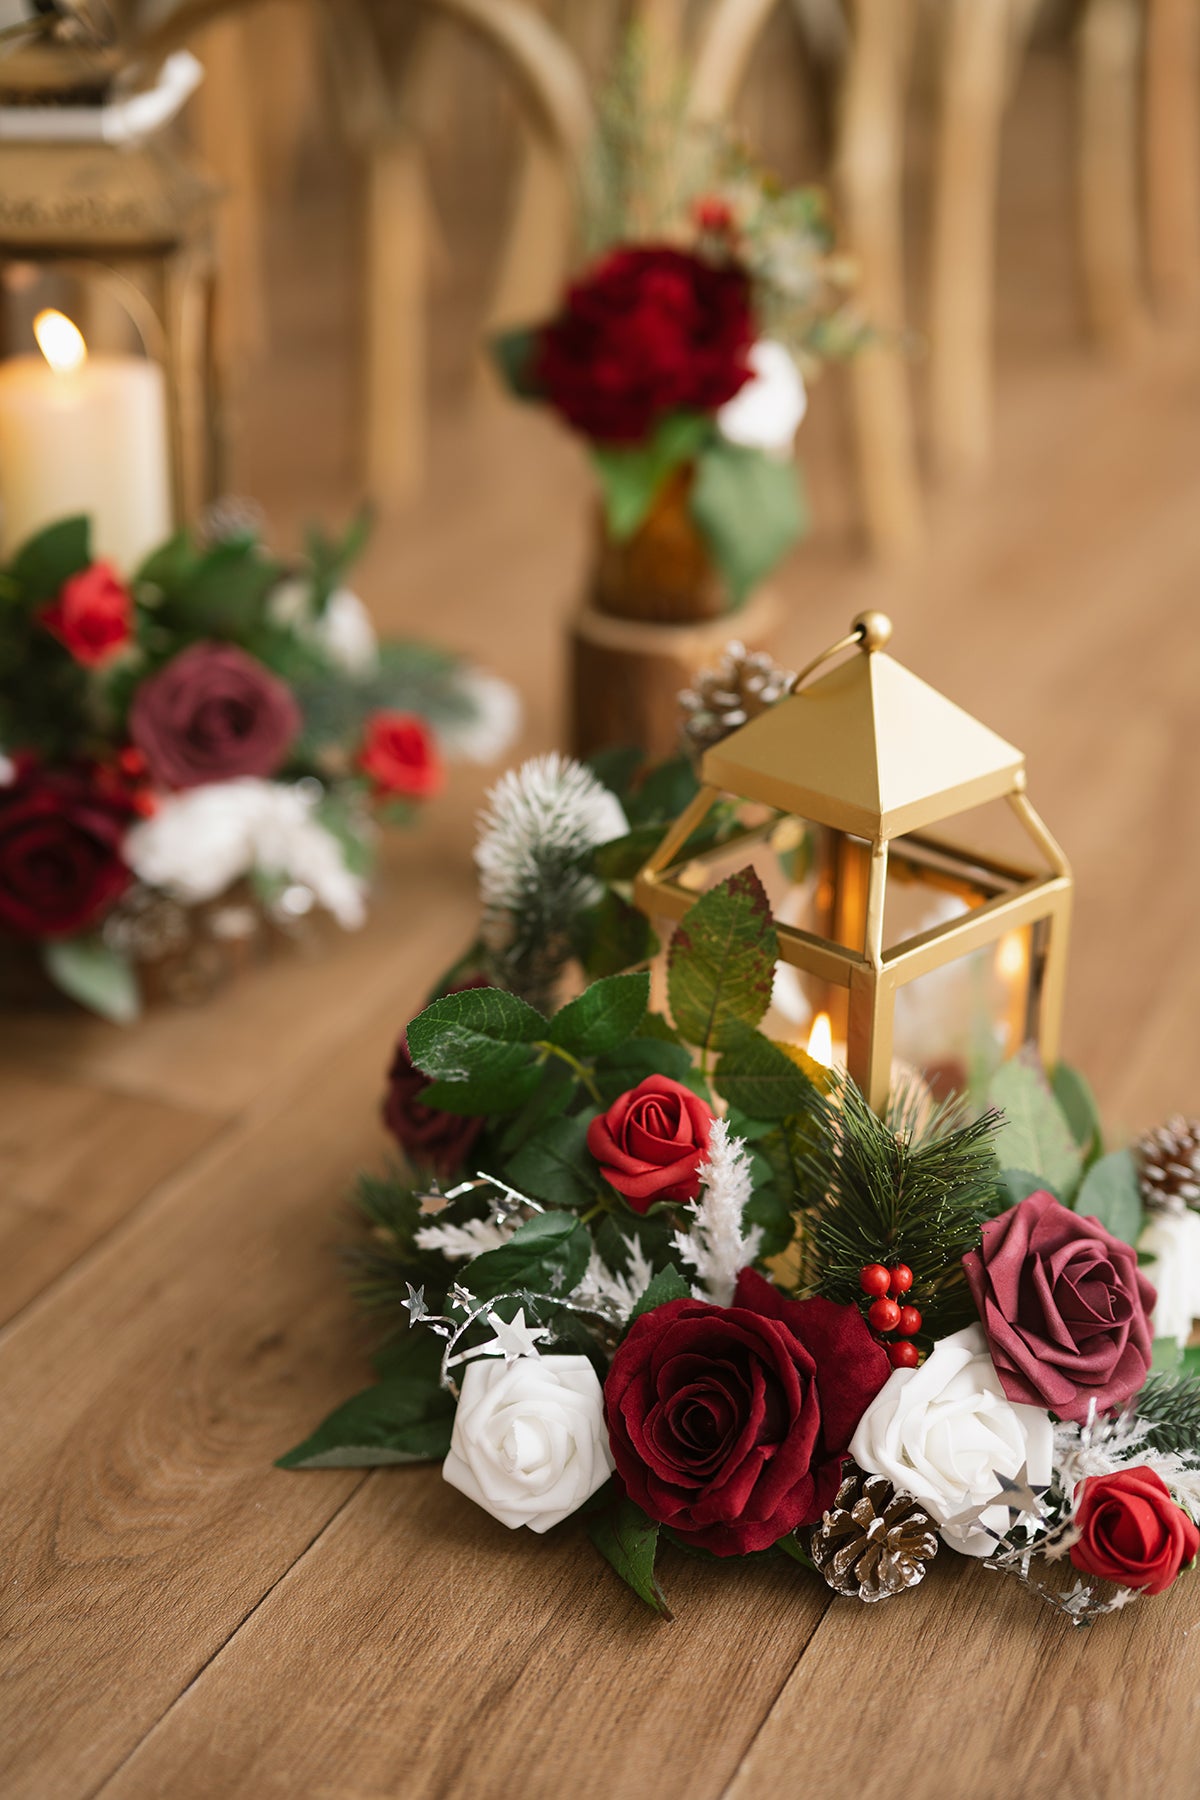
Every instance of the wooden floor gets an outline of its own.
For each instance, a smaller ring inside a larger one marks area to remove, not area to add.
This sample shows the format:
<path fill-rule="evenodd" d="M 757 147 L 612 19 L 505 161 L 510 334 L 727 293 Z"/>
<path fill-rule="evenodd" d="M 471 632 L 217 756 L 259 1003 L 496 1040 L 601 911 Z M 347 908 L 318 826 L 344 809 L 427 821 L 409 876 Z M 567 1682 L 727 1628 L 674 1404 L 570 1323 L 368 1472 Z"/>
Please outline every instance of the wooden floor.
<path fill-rule="evenodd" d="M 386 1148 L 376 1115 L 383 1066 L 397 1031 L 472 924 L 471 821 L 483 778 L 462 772 L 419 832 L 393 842 L 371 925 L 317 959 L 274 962 L 200 1011 L 161 1012 L 127 1034 L 73 1015 L 0 1019 L 0 1792 L 9 1800 L 382 1799 L 386 1796 L 642 1797 L 664 1800 L 923 1793 L 948 1800 L 1195 1796 L 1200 1735 L 1200 1578 L 1078 1634 L 1002 1579 L 945 1553 L 914 1595 L 864 1611 L 784 1566 L 716 1567 L 668 1553 L 664 1574 L 678 1622 L 654 1622 L 568 1524 L 547 1540 L 505 1531 L 427 1470 L 285 1475 L 271 1462 L 364 1379 L 364 1338 L 344 1295 L 336 1262 L 348 1182 Z M 996 472 L 980 491 L 938 503 L 928 556 L 899 576 L 859 562 L 839 511 L 837 394 L 818 399 L 809 449 L 825 527 L 787 570 L 788 655 L 815 652 L 868 603 L 894 614 L 896 655 L 1028 751 L 1033 797 L 1072 855 L 1080 884 L 1066 1052 L 1089 1071 L 1114 1129 L 1133 1130 L 1200 1101 L 1200 361 L 1194 338 L 1160 341 L 1130 368 L 1103 367 L 1066 342 L 1017 344 L 1005 363 Z M 378 535 L 360 584 L 391 627 L 432 628 L 518 680 L 528 699 L 530 748 L 556 739 L 560 626 L 585 558 L 586 480 L 576 452 L 541 418 L 487 407 L 440 426 L 428 500 Z M 245 465 L 281 531 L 318 503 L 349 498 L 340 442 L 298 445 L 285 367 Z M 326 374 L 317 355 L 304 387 L 310 406 Z"/>

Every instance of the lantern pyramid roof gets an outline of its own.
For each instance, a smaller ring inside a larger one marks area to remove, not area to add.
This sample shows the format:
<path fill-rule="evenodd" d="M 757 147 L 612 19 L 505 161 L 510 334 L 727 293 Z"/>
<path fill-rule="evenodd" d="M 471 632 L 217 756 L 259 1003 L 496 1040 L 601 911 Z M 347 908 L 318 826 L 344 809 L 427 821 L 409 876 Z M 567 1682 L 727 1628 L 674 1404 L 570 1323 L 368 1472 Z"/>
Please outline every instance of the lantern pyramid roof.
<path fill-rule="evenodd" d="M 825 675 L 741 727 L 705 753 L 701 774 L 707 784 L 808 820 L 873 839 L 890 839 L 1013 792 L 1025 764 L 1022 753 L 879 649 L 861 650 Z"/>

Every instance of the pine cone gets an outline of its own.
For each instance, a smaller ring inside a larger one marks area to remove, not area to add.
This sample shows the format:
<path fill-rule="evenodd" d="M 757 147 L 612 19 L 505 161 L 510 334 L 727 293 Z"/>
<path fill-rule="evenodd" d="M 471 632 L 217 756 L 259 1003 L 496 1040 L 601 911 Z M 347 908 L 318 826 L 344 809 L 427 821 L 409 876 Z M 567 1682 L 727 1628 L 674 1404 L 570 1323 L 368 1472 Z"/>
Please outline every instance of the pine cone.
<path fill-rule="evenodd" d="M 683 713 L 682 736 L 686 750 L 697 760 L 704 752 L 785 696 L 795 676 L 779 666 L 764 652 L 748 652 L 743 644 L 735 640 L 728 645 L 717 667 L 697 674 L 693 686 L 680 692 L 679 703 Z"/>
<path fill-rule="evenodd" d="M 1164 1124 L 1147 1133 L 1139 1140 L 1136 1149 L 1142 1198 L 1149 1212 L 1180 1214 L 1189 1207 L 1200 1212 L 1200 1120 L 1190 1120 L 1176 1114 Z"/>
<path fill-rule="evenodd" d="M 911 1496 L 897 1492 L 885 1478 L 867 1475 L 851 1464 L 831 1508 L 811 1533 L 810 1548 L 812 1558 L 828 1585 L 839 1594 L 869 1602 L 883 1600 L 919 1584 L 938 1547 L 938 1536 L 927 1514 Z"/>

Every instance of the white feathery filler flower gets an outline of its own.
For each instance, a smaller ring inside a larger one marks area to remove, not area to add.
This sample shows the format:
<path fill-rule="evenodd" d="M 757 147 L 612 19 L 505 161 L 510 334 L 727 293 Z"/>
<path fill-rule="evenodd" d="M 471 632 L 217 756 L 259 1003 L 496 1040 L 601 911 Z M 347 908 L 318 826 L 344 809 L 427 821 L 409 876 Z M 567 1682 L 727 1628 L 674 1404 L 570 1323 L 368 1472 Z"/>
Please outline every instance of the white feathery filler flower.
<path fill-rule="evenodd" d="M 503 776 L 488 793 L 486 810 L 481 814 L 475 856 L 484 906 L 509 910 L 519 906 L 531 888 L 540 882 L 547 861 L 566 863 L 591 848 L 627 834 L 628 825 L 618 800 L 582 764 L 554 752 L 531 759 Z"/>
<path fill-rule="evenodd" d="M 700 1166 L 701 1194 L 694 1204 L 694 1218 L 687 1232 L 674 1232 L 674 1243 L 683 1261 L 695 1269 L 704 1291 L 697 1290 L 697 1297 L 725 1306 L 732 1304 L 738 1273 L 753 1262 L 762 1244 L 761 1228 L 744 1229 L 744 1214 L 753 1192 L 750 1160 L 743 1140 L 730 1136 L 728 1122 L 717 1118 L 710 1132 L 707 1160 Z"/>

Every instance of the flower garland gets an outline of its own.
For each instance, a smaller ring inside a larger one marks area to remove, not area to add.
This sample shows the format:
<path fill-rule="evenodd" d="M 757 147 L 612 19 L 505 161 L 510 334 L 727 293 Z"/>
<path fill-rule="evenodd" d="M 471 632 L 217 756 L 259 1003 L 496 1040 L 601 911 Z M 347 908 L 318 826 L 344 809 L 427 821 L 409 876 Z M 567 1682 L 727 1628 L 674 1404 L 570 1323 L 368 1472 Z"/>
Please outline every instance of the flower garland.
<path fill-rule="evenodd" d="M 264 551 L 255 525 L 224 509 L 199 536 L 181 532 L 128 577 L 90 555 L 88 519 L 65 518 L 24 544 L 0 576 L 0 946 L 36 945 L 51 980 L 73 998 L 118 1021 L 136 1017 L 146 974 L 169 972 L 179 990 L 192 992 L 221 946 L 269 927 L 292 931 L 310 912 L 323 911 L 349 930 L 363 923 L 376 822 L 408 819 L 441 788 L 446 754 L 486 760 L 502 752 L 516 730 L 520 710 L 512 689 L 451 656 L 421 644 L 382 644 L 344 576 L 365 535 L 360 519 L 339 543 L 313 531 L 304 565 L 291 569 Z"/>
<path fill-rule="evenodd" d="M 1080 1624 L 1170 1586 L 1200 1551 L 1200 1377 L 1149 1275 L 1180 1276 L 1160 1223 L 1185 1213 L 1200 1162 L 1200 1127 L 1172 1120 L 1165 1168 L 1162 1139 L 1108 1151 L 1087 1085 L 1075 1071 L 1009 1062 L 994 1080 L 1010 1111 L 901 1093 L 881 1120 L 849 1081 L 763 1033 L 778 949 L 764 891 L 748 868 L 698 898 L 666 953 L 666 1011 L 652 1009 L 646 968 L 598 974 L 565 1005 L 538 1007 L 504 984 L 485 932 L 401 1039 L 384 1111 L 406 1166 L 362 1182 L 358 1201 L 370 1230 L 353 1258 L 359 1299 L 392 1325 L 376 1359 L 377 1379 L 281 1461 L 289 1469 L 442 1459 L 444 1479 L 507 1526 L 544 1532 L 579 1512 L 599 1552 L 650 1607 L 669 1617 L 656 1566 L 662 1543 L 725 1559 L 771 1553 L 813 1572 L 838 1593 L 876 1602 L 914 1587 L 941 1546 L 1015 1579 Z M 686 775 L 674 767 L 607 792 L 593 774 L 555 758 L 506 777 L 483 821 L 478 857 L 489 896 L 490 932 L 529 874 L 570 848 L 571 885 L 555 927 L 585 957 L 611 957 L 623 931 L 612 904 L 657 809 L 669 810 Z M 1149 1233 L 1156 1267 L 1138 1262 Z"/>

